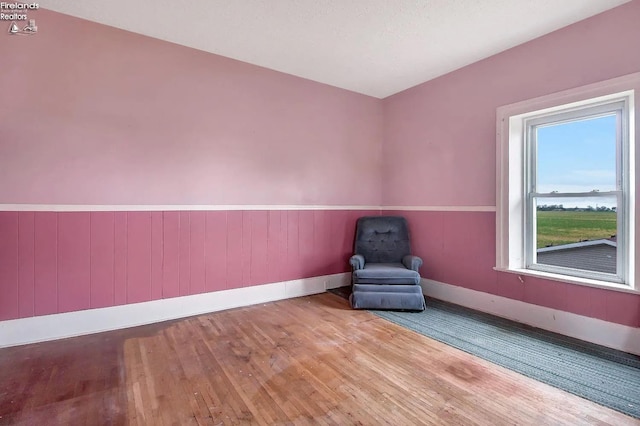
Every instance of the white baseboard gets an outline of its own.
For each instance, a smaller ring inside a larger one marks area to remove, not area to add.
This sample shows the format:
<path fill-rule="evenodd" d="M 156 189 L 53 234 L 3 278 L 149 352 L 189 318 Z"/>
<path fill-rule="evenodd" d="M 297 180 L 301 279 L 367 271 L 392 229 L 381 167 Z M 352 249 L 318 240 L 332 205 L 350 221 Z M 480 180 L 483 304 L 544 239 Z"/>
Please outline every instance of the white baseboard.
<path fill-rule="evenodd" d="M 352 276 L 351 272 L 343 273 L 327 276 L 331 278 L 327 281 L 326 288 L 328 290 L 351 285 L 351 280 Z"/>
<path fill-rule="evenodd" d="M 34 317 L 4 321 L 0 322 L 0 347 L 7 347 L 58 339 L 137 326 L 245 306 L 325 292 L 326 290 L 348 285 L 350 274 L 346 273 L 335 274 L 241 288 L 118 306 Z"/>
<path fill-rule="evenodd" d="M 424 295 L 512 320 L 535 327 L 569 336 L 633 354 L 640 355 L 640 328 L 631 327 L 541 306 L 443 283 L 431 280 L 423 279 L 422 284 Z"/>
<path fill-rule="evenodd" d="M 350 284 L 350 272 L 214 292 L 119 306 L 12 320 L 0 322 L 0 347 L 6 347 L 71 337 L 131 327 L 229 309 L 319 293 Z M 422 279 L 422 285 L 425 295 L 544 329 L 634 354 L 640 355 L 640 329 L 544 307 L 430 280 Z"/>

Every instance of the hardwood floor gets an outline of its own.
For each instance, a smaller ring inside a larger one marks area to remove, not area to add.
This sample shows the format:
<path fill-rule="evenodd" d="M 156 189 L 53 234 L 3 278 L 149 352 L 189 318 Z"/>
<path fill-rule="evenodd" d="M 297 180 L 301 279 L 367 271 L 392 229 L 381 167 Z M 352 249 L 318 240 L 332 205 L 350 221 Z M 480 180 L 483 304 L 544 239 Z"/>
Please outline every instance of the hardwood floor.
<path fill-rule="evenodd" d="M 479 425 L 640 424 L 637 420 L 494 365 L 386 321 L 365 311 L 352 311 L 343 298 L 327 293 L 146 326 L 0 350 L 0 424 L 42 425 L 61 424 L 87 425 L 110 424 L 154 425 L 223 424 L 264 424 L 410 425 L 414 424 Z"/>

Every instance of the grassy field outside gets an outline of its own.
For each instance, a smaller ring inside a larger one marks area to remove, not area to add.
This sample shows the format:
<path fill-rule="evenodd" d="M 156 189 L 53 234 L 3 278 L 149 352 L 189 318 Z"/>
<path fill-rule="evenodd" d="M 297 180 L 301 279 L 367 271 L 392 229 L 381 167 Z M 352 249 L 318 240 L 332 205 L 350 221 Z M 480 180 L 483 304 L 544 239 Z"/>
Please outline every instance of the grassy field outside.
<path fill-rule="evenodd" d="M 537 211 L 537 248 L 553 245 L 558 245 L 578 242 L 586 240 L 591 240 L 609 238 L 617 233 L 617 221 L 615 212 L 579 211 Z"/>

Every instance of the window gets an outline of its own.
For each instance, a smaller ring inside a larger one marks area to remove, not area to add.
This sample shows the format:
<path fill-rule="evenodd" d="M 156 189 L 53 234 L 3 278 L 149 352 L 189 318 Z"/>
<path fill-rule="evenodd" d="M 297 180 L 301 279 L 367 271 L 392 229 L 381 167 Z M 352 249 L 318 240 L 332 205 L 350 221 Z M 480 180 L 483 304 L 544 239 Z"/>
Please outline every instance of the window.
<path fill-rule="evenodd" d="M 499 108 L 497 148 L 498 159 L 497 192 L 497 269 L 522 274 L 529 274 L 572 282 L 634 290 L 635 260 L 635 132 L 634 94 L 640 86 L 640 72 L 633 75 Z"/>
<path fill-rule="evenodd" d="M 625 118 L 629 115 L 626 101 L 614 101 L 525 119 L 526 194 L 525 199 L 525 246 L 526 268 L 625 283 L 626 236 L 625 231 L 627 187 L 624 177 L 628 176 L 626 165 L 626 154 L 622 137 L 628 127 Z"/>

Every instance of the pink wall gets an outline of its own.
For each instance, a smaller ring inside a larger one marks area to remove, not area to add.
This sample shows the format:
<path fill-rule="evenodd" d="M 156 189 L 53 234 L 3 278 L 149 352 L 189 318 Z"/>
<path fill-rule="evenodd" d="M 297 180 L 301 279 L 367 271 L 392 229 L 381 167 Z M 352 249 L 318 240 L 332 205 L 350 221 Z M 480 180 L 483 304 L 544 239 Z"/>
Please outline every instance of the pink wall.
<path fill-rule="evenodd" d="M 355 221 L 360 215 L 377 214 L 377 211 L 318 210 L 244 211 L 87 212 L 0 212 L 0 320 L 4 320 L 134 303 L 343 272 L 348 271 L 348 260 L 352 252 Z"/>
<path fill-rule="evenodd" d="M 40 33 L 27 37 L 0 35 L 0 54 L 3 66 L 0 90 L 4 102 L 0 106 L 0 203 L 67 204 L 254 204 L 380 205 L 380 191 L 382 128 L 382 106 L 379 100 L 207 53 L 44 10 L 35 11 Z"/>
<path fill-rule="evenodd" d="M 421 271 L 422 277 L 508 298 L 633 327 L 640 327 L 640 295 L 557 282 L 524 276 L 522 283 L 515 274 L 499 273 L 493 270 L 495 263 L 495 214 L 490 212 L 398 211 L 393 213 L 404 215 L 410 223 L 415 252 L 423 257 L 425 263 Z"/>
<path fill-rule="evenodd" d="M 631 73 L 640 71 L 640 52 L 633 44 L 640 39 L 640 1 L 637 0 L 514 48 L 398 94 L 384 100 L 385 128 L 382 198 L 383 205 L 406 206 L 495 206 L 495 157 L 496 107 L 503 105 Z M 417 246 L 417 253 L 425 258 L 424 276 L 443 282 L 548 307 L 636 327 L 640 327 L 640 295 L 631 294 L 529 278 L 522 284 L 515 275 L 495 272 L 495 214 L 483 212 L 418 212 L 402 211 L 409 219 Z"/>
<path fill-rule="evenodd" d="M 0 113 L 0 203 L 134 205 L 314 204 L 329 205 L 495 205 L 495 110 L 496 106 L 640 70 L 640 56 L 624 49 L 623 40 L 640 40 L 640 0 L 475 64 L 382 101 L 228 59 L 43 10 L 38 11 L 39 34 L 29 37 L 0 36 L 0 54 L 3 60 Z M 328 210 L 101 212 L 0 212 L 0 320 L 109 306 L 346 271 L 356 217 L 375 212 Z M 444 282 L 632 326 L 640 326 L 639 296 L 530 279 L 535 285 L 522 286 L 514 276 L 494 273 L 495 215 L 487 212 L 403 212 L 410 220 L 417 253 L 425 258 L 424 276 Z"/>
<path fill-rule="evenodd" d="M 640 71 L 640 51 L 632 46 L 640 39 L 640 0 L 636 0 L 453 72 L 385 99 L 384 103 L 385 125 L 382 205 L 441 206 L 495 206 L 495 179 L 496 107 L 631 73 Z"/>
<path fill-rule="evenodd" d="M 382 105 L 380 100 L 188 48 L 44 10 L 35 11 L 40 33 L 27 37 L 0 35 L 0 55 L 3 59 L 0 114 L 0 204 L 45 204 L 45 210 L 63 204 L 131 205 L 133 211 L 77 212 L 0 212 L 0 320 L 118 305 L 340 272 L 347 269 L 355 221 L 366 210 L 189 211 L 189 205 L 333 205 L 376 206 L 380 204 Z M 184 205 L 185 211 L 136 212 L 135 205 Z"/>

